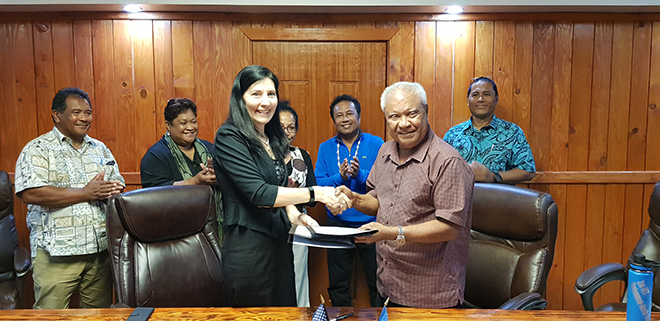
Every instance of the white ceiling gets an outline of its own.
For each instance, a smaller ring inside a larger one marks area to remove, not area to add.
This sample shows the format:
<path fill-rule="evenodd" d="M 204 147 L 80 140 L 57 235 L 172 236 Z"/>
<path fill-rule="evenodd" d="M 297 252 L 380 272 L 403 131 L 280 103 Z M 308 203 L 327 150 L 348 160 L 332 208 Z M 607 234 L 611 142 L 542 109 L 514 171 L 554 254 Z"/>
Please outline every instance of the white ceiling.
<path fill-rule="evenodd" d="M 292 13 L 442 13 L 448 5 L 456 4 L 464 7 L 466 13 L 521 12 L 613 12 L 636 13 L 660 13 L 660 0 L 616 0 L 602 1 L 584 0 L 580 1 L 562 0 L 500 0 L 496 1 L 478 0 L 360 0 L 273 0 L 269 1 L 257 0 L 195 0 L 191 1 L 181 0 L 101 0 L 97 1 L 83 0 L 0 0 L 0 11 L 9 12 L 74 11 L 120 11 L 124 4 L 139 3 L 145 11 L 158 12 L 168 11 L 173 12 L 207 12 Z"/>

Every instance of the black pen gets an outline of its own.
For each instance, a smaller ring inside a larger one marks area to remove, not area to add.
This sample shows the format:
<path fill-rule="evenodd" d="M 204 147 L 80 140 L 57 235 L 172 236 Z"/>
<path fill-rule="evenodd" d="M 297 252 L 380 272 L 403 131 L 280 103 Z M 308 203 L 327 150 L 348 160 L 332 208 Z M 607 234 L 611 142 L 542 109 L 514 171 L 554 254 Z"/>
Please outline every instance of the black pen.
<path fill-rule="evenodd" d="M 350 313 L 345 314 L 329 320 L 330 321 L 337 321 L 342 320 L 349 317 L 354 315 L 354 312 L 350 312 Z"/>

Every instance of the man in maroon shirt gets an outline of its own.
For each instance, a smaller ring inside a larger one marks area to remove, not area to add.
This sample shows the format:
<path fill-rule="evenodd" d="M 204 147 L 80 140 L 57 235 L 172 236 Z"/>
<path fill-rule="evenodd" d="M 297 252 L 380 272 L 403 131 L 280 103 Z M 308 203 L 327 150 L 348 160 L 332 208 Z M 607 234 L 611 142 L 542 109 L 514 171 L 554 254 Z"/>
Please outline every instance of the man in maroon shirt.
<path fill-rule="evenodd" d="M 378 262 L 377 274 L 379 295 L 384 298 L 388 297 L 393 305 L 428 308 L 443 308 L 459 306 L 464 301 L 465 269 L 467 263 L 472 210 L 472 197 L 474 177 L 470 167 L 456 150 L 446 143 L 431 130 L 428 121 L 428 109 L 426 93 L 419 83 L 399 82 L 385 89 L 381 97 L 381 105 L 386 119 L 389 135 L 394 139 L 382 145 L 367 181 L 367 194 L 362 195 L 346 189 L 341 190 L 351 199 L 353 207 L 364 213 L 377 216 L 377 221 L 363 225 L 360 229 L 379 230 L 370 236 L 356 238 L 356 242 L 369 243 L 377 242 Z"/>

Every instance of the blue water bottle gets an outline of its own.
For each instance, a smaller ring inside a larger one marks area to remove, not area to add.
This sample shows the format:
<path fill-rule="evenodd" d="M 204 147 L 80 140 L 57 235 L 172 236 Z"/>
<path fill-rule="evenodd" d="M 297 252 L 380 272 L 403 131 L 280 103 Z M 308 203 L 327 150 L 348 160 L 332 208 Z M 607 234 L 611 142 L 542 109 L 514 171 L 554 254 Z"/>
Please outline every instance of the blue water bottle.
<path fill-rule="evenodd" d="M 626 321 L 650 321 L 651 317 L 653 282 L 653 273 L 652 268 L 658 267 L 659 263 L 654 261 L 646 260 L 645 255 L 637 254 L 633 256 L 628 273 L 628 283 L 627 300 Z"/>

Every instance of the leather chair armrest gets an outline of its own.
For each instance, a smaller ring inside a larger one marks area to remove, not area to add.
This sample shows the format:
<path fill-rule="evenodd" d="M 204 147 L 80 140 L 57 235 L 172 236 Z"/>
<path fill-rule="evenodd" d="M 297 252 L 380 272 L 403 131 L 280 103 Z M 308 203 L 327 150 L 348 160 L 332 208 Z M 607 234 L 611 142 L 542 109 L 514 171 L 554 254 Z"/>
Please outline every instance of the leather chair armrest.
<path fill-rule="evenodd" d="M 547 306 L 547 301 L 542 298 L 539 293 L 521 293 L 515 297 L 510 299 L 498 308 L 500 309 L 511 310 L 545 310 Z"/>
<path fill-rule="evenodd" d="M 626 273 L 626 269 L 621 263 L 607 263 L 595 266 L 583 272 L 577 279 L 575 285 L 575 290 L 581 297 L 584 309 L 588 311 L 594 311 L 593 300 L 593 296 L 599 288 L 610 281 L 619 280 L 627 282 Z"/>
<path fill-rule="evenodd" d="M 17 276 L 20 277 L 26 274 L 30 268 L 31 264 L 31 257 L 30 252 L 27 248 L 18 247 L 14 252 L 14 266 Z"/>

